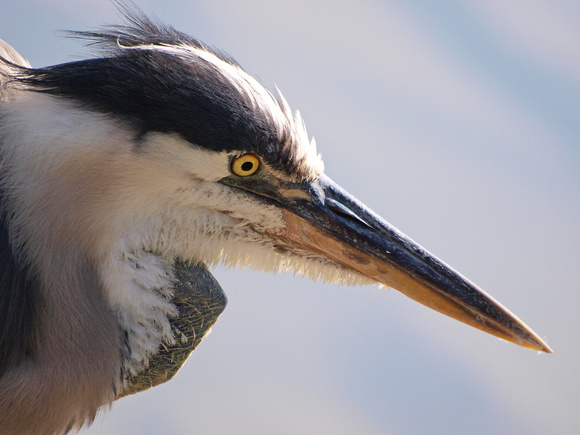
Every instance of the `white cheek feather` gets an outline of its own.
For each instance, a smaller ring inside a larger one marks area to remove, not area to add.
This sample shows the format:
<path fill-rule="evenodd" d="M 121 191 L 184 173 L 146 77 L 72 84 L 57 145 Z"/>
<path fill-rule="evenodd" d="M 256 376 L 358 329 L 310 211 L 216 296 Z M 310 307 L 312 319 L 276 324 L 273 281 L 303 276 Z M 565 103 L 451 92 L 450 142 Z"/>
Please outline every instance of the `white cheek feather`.
<path fill-rule="evenodd" d="M 242 153 L 240 152 L 221 153 L 205 151 L 199 147 L 184 140 L 178 134 L 164 133 L 156 133 L 155 132 L 147 135 L 142 141 L 141 146 L 148 151 L 148 159 L 157 159 L 176 168 L 182 169 L 185 173 L 189 174 L 191 180 L 201 180 L 214 182 L 230 175 L 230 156 Z"/>

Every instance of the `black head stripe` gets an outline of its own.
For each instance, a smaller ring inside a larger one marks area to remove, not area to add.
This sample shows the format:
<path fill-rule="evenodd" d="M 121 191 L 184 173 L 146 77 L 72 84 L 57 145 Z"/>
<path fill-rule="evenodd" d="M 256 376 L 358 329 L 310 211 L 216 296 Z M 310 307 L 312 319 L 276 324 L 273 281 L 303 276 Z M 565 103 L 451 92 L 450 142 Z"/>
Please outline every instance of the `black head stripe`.
<path fill-rule="evenodd" d="M 249 101 L 218 73 L 214 67 L 202 61 L 186 61 L 170 54 L 154 51 L 138 50 L 121 57 L 92 59 L 35 70 L 25 79 L 26 83 L 51 94 L 71 98 L 95 110 L 113 114 L 135 126 L 141 134 L 153 131 L 178 133 L 192 143 L 217 151 L 233 149 L 260 151 L 268 148 L 269 143 L 278 141 L 278 129 L 263 112 L 254 110 Z"/>
<path fill-rule="evenodd" d="M 255 152 L 276 168 L 296 177 L 307 177 L 301 171 L 301 162 L 297 160 L 294 148 L 297 144 L 288 117 L 275 115 L 267 108 L 254 103 L 251 86 L 241 90 L 228 75 L 228 71 L 205 59 L 195 49 L 209 53 L 234 68 L 234 72 L 241 71 L 240 67 L 230 58 L 169 27 L 163 27 L 141 17 L 129 19 L 134 27 L 109 27 L 100 32 L 76 34 L 93 39 L 103 47 L 108 56 L 44 68 L 26 70 L 21 79 L 31 89 L 74 100 L 89 109 L 111 114 L 135 128 L 139 136 L 151 132 L 176 132 L 193 144 L 217 151 L 241 150 Z M 272 106 L 283 113 L 272 96 Z"/>

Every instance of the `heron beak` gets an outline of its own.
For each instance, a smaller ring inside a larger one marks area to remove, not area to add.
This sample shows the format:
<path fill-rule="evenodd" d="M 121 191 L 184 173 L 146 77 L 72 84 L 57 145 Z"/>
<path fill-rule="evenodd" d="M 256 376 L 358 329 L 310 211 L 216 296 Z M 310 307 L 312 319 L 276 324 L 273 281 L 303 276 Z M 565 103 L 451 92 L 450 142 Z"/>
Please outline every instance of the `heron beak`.
<path fill-rule="evenodd" d="M 282 235 L 275 235 L 281 242 L 299 246 L 323 255 L 348 268 L 353 269 L 383 285 L 397 290 L 416 301 L 448 316 L 503 339 L 531 349 L 551 353 L 549 346 L 533 331 L 500 303 L 385 221 L 327 177 L 323 176 L 314 182 L 305 184 L 279 182 L 277 186 L 258 183 L 247 190 L 276 203 L 281 207 L 286 226 Z"/>

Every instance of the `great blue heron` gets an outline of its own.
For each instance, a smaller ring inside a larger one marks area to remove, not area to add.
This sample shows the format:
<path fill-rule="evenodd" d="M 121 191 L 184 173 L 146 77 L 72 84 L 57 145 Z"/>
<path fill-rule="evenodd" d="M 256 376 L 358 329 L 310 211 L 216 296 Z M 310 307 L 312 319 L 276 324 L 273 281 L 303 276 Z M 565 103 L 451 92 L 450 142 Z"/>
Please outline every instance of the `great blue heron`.
<path fill-rule="evenodd" d="M 320 280 L 350 284 L 379 284 L 397 289 L 417 301 L 465 323 L 528 348 L 551 352 L 548 346 L 533 331 L 491 297 L 380 218 L 324 175 L 322 162 L 298 112 L 293 114 L 281 94 L 276 98 L 229 57 L 172 28 L 154 22 L 139 13 L 127 14 L 128 24 L 74 34 L 102 46 L 101 57 L 33 70 L 8 44 L 0 45 L 0 207 L 0 434 L 60 434 L 90 421 L 101 406 L 171 378 L 215 321 L 225 306 L 225 296 L 204 265 L 222 263 L 272 271 L 288 270 Z"/>

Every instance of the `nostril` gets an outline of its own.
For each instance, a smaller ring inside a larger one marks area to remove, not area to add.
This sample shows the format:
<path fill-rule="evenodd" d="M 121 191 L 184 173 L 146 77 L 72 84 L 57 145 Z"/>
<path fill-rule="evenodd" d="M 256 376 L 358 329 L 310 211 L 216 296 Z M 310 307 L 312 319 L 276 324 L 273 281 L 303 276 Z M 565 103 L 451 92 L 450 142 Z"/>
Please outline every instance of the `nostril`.
<path fill-rule="evenodd" d="M 340 208 L 332 204 L 329 204 L 328 206 L 331 211 L 334 212 L 334 213 L 346 218 L 353 219 L 353 217 L 349 214 L 344 211 Z"/>
<path fill-rule="evenodd" d="M 349 209 L 341 204 L 330 199 L 327 200 L 327 205 L 330 211 L 341 217 L 359 225 L 362 224 L 369 228 L 373 228 L 368 225 L 368 224 Z"/>

